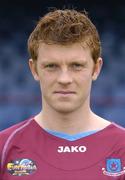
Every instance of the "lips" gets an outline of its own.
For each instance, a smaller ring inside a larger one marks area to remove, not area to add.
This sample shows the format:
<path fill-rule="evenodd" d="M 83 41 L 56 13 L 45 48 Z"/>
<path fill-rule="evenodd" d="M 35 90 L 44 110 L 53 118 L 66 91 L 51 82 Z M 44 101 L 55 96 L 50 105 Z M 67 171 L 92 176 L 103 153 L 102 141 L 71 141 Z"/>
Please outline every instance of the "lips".
<path fill-rule="evenodd" d="M 58 94 L 65 94 L 63 95 L 70 94 L 75 94 L 75 92 L 73 91 L 56 91 L 53 93 Z"/>

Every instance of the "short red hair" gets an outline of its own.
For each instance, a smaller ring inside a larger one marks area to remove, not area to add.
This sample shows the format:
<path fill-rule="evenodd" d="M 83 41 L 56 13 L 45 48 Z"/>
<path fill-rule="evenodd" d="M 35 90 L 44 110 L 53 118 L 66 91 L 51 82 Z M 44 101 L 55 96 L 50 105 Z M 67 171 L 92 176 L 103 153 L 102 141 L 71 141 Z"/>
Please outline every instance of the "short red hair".
<path fill-rule="evenodd" d="M 81 43 L 85 46 L 89 47 L 94 62 L 96 62 L 97 58 L 100 56 L 101 52 L 101 45 L 99 35 L 97 30 L 95 26 L 88 17 L 86 12 L 79 12 L 75 10 L 72 10 L 67 9 L 63 10 L 55 10 L 51 12 L 48 13 L 39 20 L 37 25 L 31 34 L 28 40 L 28 47 L 29 53 L 32 59 L 35 61 L 37 60 L 39 44 L 42 43 L 50 44 L 69 45 L 71 44 L 80 42 Z"/>

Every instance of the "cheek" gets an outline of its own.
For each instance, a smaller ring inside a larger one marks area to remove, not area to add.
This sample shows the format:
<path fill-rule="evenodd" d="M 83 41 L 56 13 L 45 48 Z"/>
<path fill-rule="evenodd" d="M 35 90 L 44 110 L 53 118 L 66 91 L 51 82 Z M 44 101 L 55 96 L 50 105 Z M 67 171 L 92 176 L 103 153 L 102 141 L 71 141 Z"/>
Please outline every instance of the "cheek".
<path fill-rule="evenodd" d="M 79 75 L 74 77 L 77 82 L 80 82 L 78 83 L 82 85 L 83 83 L 87 83 L 86 84 L 92 81 L 92 73 L 90 72 L 84 72 L 80 74 Z"/>
<path fill-rule="evenodd" d="M 40 86 L 41 84 L 42 89 L 46 89 L 47 90 L 51 88 L 55 81 L 55 76 L 53 76 L 53 75 L 49 73 L 49 74 L 46 72 L 44 72 L 39 75 L 40 82 Z"/>

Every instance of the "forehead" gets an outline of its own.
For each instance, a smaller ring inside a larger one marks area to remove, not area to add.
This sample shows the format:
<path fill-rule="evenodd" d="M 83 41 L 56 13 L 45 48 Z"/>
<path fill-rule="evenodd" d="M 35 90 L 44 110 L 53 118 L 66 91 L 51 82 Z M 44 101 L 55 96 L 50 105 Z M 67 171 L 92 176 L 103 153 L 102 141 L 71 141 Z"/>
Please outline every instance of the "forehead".
<path fill-rule="evenodd" d="M 42 61 L 60 61 L 60 62 L 64 60 L 65 62 L 65 60 L 69 61 L 74 60 L 81 60 L 85 61 L 89 59 L 92 59 L 91 54 L 89 48 L 86 47 L 86 48 L 81 45 L 83 44 L 77 43 L 70 45 L 58 45 L 54 44 L 50 45 L 41 43 L 38 50 L 38 62 L 39 60 Z"/>

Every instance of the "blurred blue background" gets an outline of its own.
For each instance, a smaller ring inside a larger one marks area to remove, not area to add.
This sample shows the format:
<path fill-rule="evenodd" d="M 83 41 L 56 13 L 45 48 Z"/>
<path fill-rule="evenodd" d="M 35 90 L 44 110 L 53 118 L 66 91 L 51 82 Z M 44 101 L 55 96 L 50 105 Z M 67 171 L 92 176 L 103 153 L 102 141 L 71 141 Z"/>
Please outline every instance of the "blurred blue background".
<path fill-rule="evenodd" d="M 100 76 L 96 82 L 94 82 L 92 91 L 91 104 L 93 110 L 99 115 L 111 121 L 113 121 L 125 127 L 125 2 L 120 0 L 116 2 L 112 1 L 113 0 L 107 2 L 99 0 L 92 1 L 88 0 L 54 0 L 56 1 L 48 0 L 44 1 L 36 0 L 31 0 L 27 1 L 21 0 L 10 1 L 5 0 L 0 3 L 0 130 L 4 129 L 12 125 L 36 114 L 41 110 L 41 99 L 40 95 L 39 84 L 35 82 L 29 70 L 28 64 L 27 41 L 28 37 L 32 31 L 40 17 L 50 9 L 53 7 L 60 8 L 74 8 L 80 10 L 84 10 L 88 11 L 88 15 L 95 24 L 100 34 L 102 45 L 102 56 L 104 60 L 103 68 Z"/>

